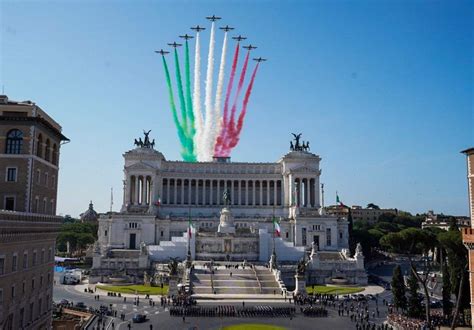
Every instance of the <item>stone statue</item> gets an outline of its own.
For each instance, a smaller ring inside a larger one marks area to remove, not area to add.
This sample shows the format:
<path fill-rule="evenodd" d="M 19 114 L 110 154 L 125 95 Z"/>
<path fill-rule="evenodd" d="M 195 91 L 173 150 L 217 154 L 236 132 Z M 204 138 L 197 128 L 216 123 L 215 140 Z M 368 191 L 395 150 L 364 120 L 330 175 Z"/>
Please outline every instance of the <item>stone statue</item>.
<path fill-rule="evenodd" d="M 295 143 L 294 148 L 296 151 L 300 150 L 301 147 L 299 143 L 300 139 L 302 135 L 302 133 L 294 134 L 296 133 L 291 133 L 294 137 Z"/>
<path fill-rule="evenodd" d="M 146 244 L 142 241 L 141 240 L 140 247 L 140 255 L 145 255 L 147 253 L 146 248 Z"/>
<path fill-rule="evenodd" d="M 306 144 L 306 148 L 309 152 L 310 149 L 309 140 Z"/>
<path fill-rule="evenodd" d="M 230 192 L 228 189 L 226 189 L 223 194 L 223 198 L 224 206 L 226 206 L 230 205 L 231 201 Z"/>
<path fill-rule="evenodd" d="M 170 276 L 174 276 L 178 275 L 178 258 L 170 258 L 170 261 L 168 263 L 168 267 L 170 271 Z"/>
<path fill-rule="evenodd" d="M 290 150 L 294 151 L 294 146 L 292 141 L 290 141 Z"/>
<path fill-rule="evenodd" d="M 360 243 L 361 242 L 357 243 L 355 253 L 355 255 L 363 255 L 362 247 Z"/>
<path fill-rule="evenodd" d="M 155 140 L 150 141 L 149 136 L 151 130 L 145 131 L 144 129 L 143 131 L 144 135 L 144 139 L 143 141 L 141 137 L 137 140 L 138 139 L 134 139 L 134 145 L 141 148 L 151 148 L 153 149 L 155 145 Z"/>
<path fill-rule="evenodd" d="M 306 262 L 304 256 L 303 256 L 299 262 L 297 266 L 297 275 L 305 275 L 306 269 Z"/>

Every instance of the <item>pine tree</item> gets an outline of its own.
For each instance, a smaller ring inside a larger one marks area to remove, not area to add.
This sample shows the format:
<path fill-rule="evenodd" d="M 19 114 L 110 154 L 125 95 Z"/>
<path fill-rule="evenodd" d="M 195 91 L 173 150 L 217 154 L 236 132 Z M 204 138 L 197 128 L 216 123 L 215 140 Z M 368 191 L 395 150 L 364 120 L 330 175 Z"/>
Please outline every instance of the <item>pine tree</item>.
<path fill-rule="evenodd" d="M 423 309 L 421 303 L 421 299 L 418 293 L 419 286 L 418 281 L 414 273 L 415 270 L 411 271 L 407 281 L 408 290 L 409 294 L 408 298 L 407 311 L 408 316 L 413 317 L 420 317 Z"/>
<path fill-rule="evenodd" d="M 349 207 L 348 212 L 349 210 L 348 217 L 348 232 L 349 238 L 348 242 L 350 255 L 352 256 L 355 254 L 356 244 L 354 236 L 353 227 L 353 220 L 351 210 Z"/>
<path fill-rule="evenodd" d="M 446 317 L 447 316 L 451 315 L 452 309 L 451 295 L 452 291 L 450 275 L 448 268 L 447 263 L 445 258 L 443 258 L 442 271 L 443 284 L 442 289 L 442 297 L 443 313 Z"/>
<path fill-rule="evenodd" d="M 405 310 L 407 306 L 407 301 L 405 292 L 406 290 L 402 273 L 400 265 L 398 265 L 394 268 L 391 285 L 393 295 L 393 299 L 395 307 L 400 309 Z"/>

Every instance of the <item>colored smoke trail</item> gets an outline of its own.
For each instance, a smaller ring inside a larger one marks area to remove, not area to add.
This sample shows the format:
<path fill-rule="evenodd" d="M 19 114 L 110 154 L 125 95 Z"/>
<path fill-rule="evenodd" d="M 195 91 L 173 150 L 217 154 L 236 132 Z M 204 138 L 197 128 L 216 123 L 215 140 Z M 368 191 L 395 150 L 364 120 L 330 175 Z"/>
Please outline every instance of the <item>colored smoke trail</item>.
<path fill-rule="evenodd" d="M 187 137 L 187 122 L 186 105 L 185 101 L 182 81 L 181 76 L 179 61 L 177 49 L 175 48 L 174 52 L 175 64 L 175 71 L 178 90 L 178 94 L 180 103 L 181 115 L 181 126 Z"/>
<path fill-rule="evenodd" d="M 215 155 L 214 154 L 214 150 L 216 143 L 216 138 L 218 137 L 221 126 L 221 109 L 224 80 L 225 64 L 227 49 L 227 32 L 225 32 L 224 37 L 221 55 L 220 65 L 219 70 L 217 87 L 215 104 L 214 109 L 214 121 L 213 125 L 215 126 L 211 128 L 210 140 L 212 141 L 210 151 L 212 152 L 211 156 Z"/>
<path fill-rule="evenodd" d="M 229 122 L 227 124 L 222 144 L 222 148 L 224 148 L 220 150 L 223 151 L 229 143 L 230 139 L 235 135 L 235 115 L 237 108 L 237 101 L 241 93 L 243 86 L 244 82 L 249 59 L 250 55 L 250 49 L 246 55 L 245 59 L 238 83 L 236 95 L 235 95 L 231 111 Z"/>
<path fill-rule="evenodd" d="M 248 103 L 253 87 L 253 86 L 258 69 L 260 63 L 257 63 L 251 77 L 251 79 L 247 88 L 243 102 L 242 110 L 239 116 L 236 128 L 231 137 L 226 141 L 227 143 L 224 148 L 222 156 L 226 157 L 230 156 L 231 150 L 236 146 L 239 141 L 241 131 L 243 127 L 243 123 L 246 115 Z"/>
<path fill-rule="evenodd" d="M 178 119 L 176 107 L 174 100 L 173 92 L 170 75 L 168 67 L 166 60 L 164 56 L 162 56 L 165 73 L 166 79 L 169 95 L 169 99 L 170 105 L 172 112 L 173 120 L 177 129 L 179 139 L 182 147 L 181 154 L 184 160 L 187 161 L 188 159 L 186 151 L 185 152 L 186 139 L 181 126 Z"/>
<path fill-rule="evenodd" d="M 207 67 L 205 93 L 205 122 L 203 135 L 202 139 L 203 149 L 203 161 L 211 161 L 212 159 L 211 151 L 212 145 L 215 142 L 211 140 L 211 133 L 210 133 L 213 122 L 213 113 L 212 96 L 213 82 L 214 60 L 215 36 L 215 22 L 213 21 L 211 25 L 210 41 Z"/>
<path fill-rule="evenodd" d="M 186 39 L 185 48 L 185 66 L 186 88 L 186 103 L 187 117 L 189 121 L 188 126 L 188 138 L 192 141 L 194 140 L 195 130 L 195 121 L 194 117 L 191 90 L 190 65 L 189 46 L 188 41 Z M 192 150 L 193 155 L 195 150 Z"/>
<path fill-rule="evenodd" d="M 195 127 L 196 133 L 194 137 L 195 151 L 197 155 L 198 160 L 202 161 L 203 158 L 202 153 L 202 145 L 203 117 L 201 109 L 201 90 L 200 86 L 201 76 L 201 71 L 200 40 L 200 36 L 199 31 L 196 34 L 195 54 L 194 67 L 194 76 L 193 99 L 193 107 L 195 122 Z"/>
<path fill-rule="evenodd" d="M 196 159 L 193 149 L 194 149 L 193 144 L 193 140 L 189 137 L 188 130 L 187 119 L 186 102 L 185 102 L 183 86 L 181 76 L 180 67 L 177 49 L 175 48 L 174 54 L 175 60 L 175 67 L 178 90 L 178 94 L 180 102 L 181 114 L 181 128 L 185 138 L 185 143 L 184 147 L 186 155 L 186 161 L 195 161 Z"/>
<path fill-rule="evenodd" d="M 240 46 L 240 42 L 237 42 L 236 48 L 234 54 L 232 66 L 230 76 L 229 82 L 227 88 L 225 100 L 224 105 L 223 117 L 221 123 L 220 132 L 216 140 L 216 143 L 214 147 L 214 154 L 219 155 L 220 150 L 222 146 L 223 141 L 225 137 L 226 129 L 228 121 L 228 112 L 230 95 L 233 87 L 238 60 Z"/>

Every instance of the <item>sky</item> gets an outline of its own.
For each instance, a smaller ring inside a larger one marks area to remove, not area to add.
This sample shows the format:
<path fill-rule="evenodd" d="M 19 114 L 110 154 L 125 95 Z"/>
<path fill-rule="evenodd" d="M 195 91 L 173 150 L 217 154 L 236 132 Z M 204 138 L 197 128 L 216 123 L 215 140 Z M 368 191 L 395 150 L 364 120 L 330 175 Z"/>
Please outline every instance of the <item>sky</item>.
<path fill-rule="evenodd" d="M 203 17 L 214 14 L 224 17 L 218 24 L 229 24 L 259 47 L 253 55 L 269 58 L 258 71 L 240 142 L 232 153 L 232 161 L 275 162 L 288 151 L 291 132 L 301 132 L 304 140 L 311 141 L 311 151 L 320 155 L 326 205 L 335 203 L 336 190 L 345 205 L 364 205 L 370 203 L 420 214 L 429 210 L 457 215 L 468 215 L 466 160 L 460 151 L 474 146 L 474 70 L 473 61 L 474 2 L 470 1 L 213 1 L 4 1 L 0 2 L 0 84 L 11 100 L 33 100 L 63 126 L 63 132 L 71 141 L 61 147 L 58 201 L 58 213 L 76 216 L 85 211 L 91 199 L 97 211 L 106 212 L 110 206 L 110 188 L 114 190 L 114 210 L 118 211 L 122 205 L 123 153 L 133 147 L 134 138 L 142 137 L 142 129 L 152 130 L 150 137 L 156 139 L 156 147 L 167 159 L 180 160 L 179 143 L 172 119 L 161 60 L 153 51 L 177 40 L 178 34 L 191 33 L 190 27 L 199 24 L 209 28 L 202 34 L 203 66 L 205 62 L 210 24 Z M 224 35 L 218 32 L 217 49 Z"/>

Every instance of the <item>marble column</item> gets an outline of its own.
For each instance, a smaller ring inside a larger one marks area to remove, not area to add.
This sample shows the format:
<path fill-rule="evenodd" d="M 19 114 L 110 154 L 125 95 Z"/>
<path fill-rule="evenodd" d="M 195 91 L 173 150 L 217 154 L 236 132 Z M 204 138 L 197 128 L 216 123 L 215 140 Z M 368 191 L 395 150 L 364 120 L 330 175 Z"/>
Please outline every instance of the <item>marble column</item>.
<path fill-rule="evenodd" d="M 240 179 L 238 182 L 238 205 L 242 205 L 242 194 L 241 190 L 242 182 Z"/>
<path fill-rule="evenodd" d="M 139 177 L 137 176 L 135 176 L 135 193 L 134 200 L 135 198 L 134 204 L 137 205 L 139 204 Z"/>
<path fill-rule="evenodd" d="M 252 180 L 252 206 L 255 206 L 256 204 L 255 195 L 256 197 L 256 180 Z"/>
<path fill-rule="evenodd" d="M 177 178 L 173 179 L 173 195 L 174 197 L 173 204 L 175 204 L 176 206 L 177 202 L 177 179 L 175 179 Z"/>

